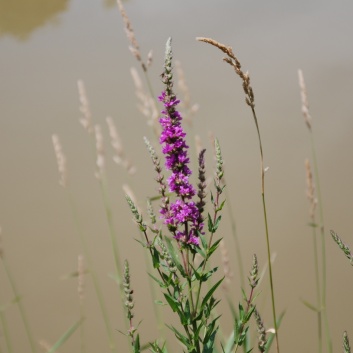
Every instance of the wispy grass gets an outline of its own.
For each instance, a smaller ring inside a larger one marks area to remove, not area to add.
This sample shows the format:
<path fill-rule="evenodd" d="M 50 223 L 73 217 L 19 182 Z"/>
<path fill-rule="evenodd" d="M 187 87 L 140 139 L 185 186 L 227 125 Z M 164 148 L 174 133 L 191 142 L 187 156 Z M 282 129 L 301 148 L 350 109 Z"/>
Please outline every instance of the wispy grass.
<path fill-rule="evenodd" d="M 244 91 L 246 97 L 245 99 L 246 103 L 251 109 L 257 132 L 260 152 L 261 176 L 261 192 L 263 209 L 263 213 L 265 225 L 265 233 L 267 249 L 267 255 L 269 270 L 269 278 L 271 293 L 273 320 L 275 331 L 277 351 L 279 353 L 279 345 L 277 321 L 276 311 L 272 268 L 271 259 L 271 254 L 269 233 L 267 216 L 267 212 L 265 194 L 265 176 L 264 157 L 262 143 L 258 121 L 255 109 L 255 100 L 253 90 L 250 84 L 250 78 L 249 74 L 242 71 L 240 62 L 234 54 L 232 48 L 216 41 L 210 38 L 198 37 L 197 40 L 210 44 L 216 47 L 226 54 L 226 57 L 222 59 L 234 69 L 236 74 L 241 78 Z"/>
<path fill-rule="evenodd" d="M 20 314 L 25 330 L 29 342 L 31 353 L 37 353 L 37 348 L 30 323 L 27 317 L 26 311 L 24 305 L 22 301 L 22 297 L 19 292 L 14 278 L 9 265 L 6 259 L 3 248 L 1 243 L 0 258 L 3 265 L 4 270 L 11 287 L 13 294 L 16 299 L 15 301 L 18 306 Z M 7 341 L 9 344 L 9 334 L 7 330 Z M 0 229 L 0 236 L 1 234 L 1 227 Z M 6 320 L 5 323 L 6 326 Z"/>
<path fill-rule="evenodd" d="M 309 105 L 306 86 L 304 79 L 303 72 L 298 70 L 299 83 L 302 106 L 302 112 L 305 123 L 308 129 L 311 147 L 314 172 L 314 177 L 317 193 L 319 217 L 319 228 L 321 236 L 321 284 L 322 288 L 320 293 L 321 301 L 320 309 L 322 312 L 325 329 L 326 344 L 329 353 L 332 353 L 332 343 L 329 325 L 329 321 L 327 311 L 326 292 L 327 294 L 327 272 L 326 249 L 326 241 L 324 220 L 323 203 L 320 182 L 318 162 L 313 130 L 312 123 L 312 119 L 309 110 Z"/>
<path fill-rule="evenodd" d="M 96 275 L 94 263 L 87 244 L 86 238 L 83 231 L 82 226 L 79 220 L 78 212 L 68 181 L 68 171 L 67 160 L 62 148 L 58 135 L 53 135 L 52 139 L 57 161 L 60 178 L 59 179 L 59 183 L 65 190 L 68 199 L 68 203 L 76 229 L 84 254 L 86 260 L 88 264 L 89 271 L 91 276 L 96 294 L 108 337 L 110 349 L 116 353 L 117 349 L 113 337 L 113 331 L 111 325 L 102 291 L 97 274 Z M 79 96 L 86 102 L 81 107 L 85 106 L 87 110 L 84 115 L 86 124 L 83 125 L 90 131 L 90 111 L 88 108 L 88 102 L 84 93 Z M 78 86 L 84 89 L 83 83 Z"/>
<path fill-rule="evenodd" d="M 314 310 L 317 314 L 318 324 L 318 349 L 319 353 L 323 352 L 322 351 L 322 306 L 320 281 L 319 260 L 318 254 L 317 235 L 316 231 L 317 227 L 315 213 L 317 202 L 315 191 L 315 187 L 312 173 L 310 163 L 308 159 L 306 159 L 305 164 L 306 173 L 307 193 L 307 197 L 309 201 L 309 214 L 310 222 L 309 224 L 312 230 L 314 259 L 315 282 L 316 290 L 316 306 L 306 305 L 310 308 L 314 308 Z"/>

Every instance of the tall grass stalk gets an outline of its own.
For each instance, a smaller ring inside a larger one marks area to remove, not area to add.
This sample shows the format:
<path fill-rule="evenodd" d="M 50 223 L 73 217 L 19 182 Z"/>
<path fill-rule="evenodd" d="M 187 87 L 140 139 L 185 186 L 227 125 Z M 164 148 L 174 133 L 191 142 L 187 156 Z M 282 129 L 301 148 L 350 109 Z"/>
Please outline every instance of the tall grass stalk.
<path fill-rule="evenodd" d="M 15 281 L 5 257 L 3 253 L 0 257 L 2 261 L 5 272 L 11 287 L 14 295 L 17 299 L 17 303 L 20 313 L 21 318 L 25 329 L 26 334 L 30 344 L 31 350 L 32 353 L 37 353 L 37 348 L 33 336 L 30 324 L 26 314 L 24 306 L 22 302 L 22 299 L 18 291 Z"/>
<path fill-rule="evenodd" d="M 318 343 L 319 353 L 323 352 L 322 351 L 322 325 L 321 302 L 320 277 L 319 268 L 318 248 L 317 239 L 315 211 L 316 210 L 317 200 L 315 196 L 315 188 L 313 180 L 313 176 L 308 158 L 305 162 L 306 173 L 307 187 L 307 195 L 310 205 L 309 213 L 310 219 L 310 225 L 312 229 L 313 244 L 314 260 L 315 282 L 316 288 L 316 305 L 318 324 Z"/>
<path fill-rule="evenodd" d="M 83 81 L 79 79 L 78 86 L 80 105 L 80 109 L 82 116 L 79 121 L 91 138 L 93 134 L 95 139 L 91 139 L 92 147 L 93 149 L 95 143 L 96 157 L 96 165 L 97 169 L 95 175 L 99 182 L 103 203 L 108 225 L 112 246 L 112 248 L 116 273 L 115 279 L 117 280 L 121 298 L 123 299 L 122 276 L 121 265 L 119 253 L 116 239 L 117 235 L 114 227 L 113 216 L 110 204 L 106 174 L 106 169 L 105 152 L 103 142 L 103 136 L 101 127 L 97 124 L 93 126 L 92 119 L 92 115 L 90 110 L 89 101 L 87 97 L 85 87 Z"/>
<path fill-rule="evenodd" d="M 319 172 L 316 149 L 314 140 L 314 136 L 309 109 L 306 87 L 302 71 L 298 69 L 299 82 L 302 104 L 302 111 L 305 123 L 308 129 L 312 155 L 315 182 L 317 190 L 318 206 L 320 224 L 319 225 L 321 237 L 321 268 L 322 274 L 321 306 L 321 310 L 322 310 L 325 327 L 325 332 L 327 348 L 329 353 L 332 353 L 332 343 L 328 319 L 326 297 L 327 288 L 326 251 L 326 242 L 324 222 L 324 217 L 322 196 L 321 192 Z"/>
<path fill-rule="evenodd" d="M 229 188 L 225 188 L 225 197 L 227 201 L 227 210 L 230 221 L 231 227 L 231 231 L 235 246 L 237 262 L 238 264 L 238 269 L 240 280 L 241 288 L 244 290 L 245 286 L 244 265 L 243 264 L 241 248 L 236 226 L 236 222 L 233 210 L 231 199 L 229 192 Z M 226 176 L 223 176 L 223 182 L 225 185 L 229 185 L 226 180 Z"/>
<path fill-rule="evenodd" d="M 267 215 L 266 201 L 265 196 L 265 176 L 264 159 L 261 135 L 255 110 L 254 95 L 250 82 L 250 77 L 248 73 L 244 73 L 241 69 L 241 65 L 240 63 L 234 54 L 231 47 L 226 46 L 212 39 L 208 38 L 198 37 L 197 40 L 210 44 L 218 48 L 228 56 L 222 59 L 234 68 L 235 72 L 243 80 L 243 87 L 246 97 L 246 103 L 251 109 L 257 132 L 259 144 L 261 171 L 261 191 L 265 231 L 267 255 L 269 270 L 269 279 L 271 292 L 272 310 L 275 333 L 277 352 L 280 353 L 278 334 L 278 329 L 276 315 L 273 279 L 269 233 Z"/>
<path fill-rule="evenodd" d="M 2 326 L 2 335 L 5 339 L 7 351 L 8 353 L 12 353 L 13 351 L 12 347 L 12 343 L 8 327 L 7 322 L 5 315 L 5 309 L 7 308 L 1 307 L 0 310 L 0 319 Z M 1 345 L 0 347 L 0 353 L 1 353 Z"/>
<path fill-rule="evenodd" d="M 157 101 L 155 93 L 149 76 L 148 69 L 152 63 L 152 51 L 149 52 L 146 62 L 143 61 L 140 50 L 130 19 L 127 14 L 121 0 L 117 0 L 117 4 L 124 23 L 125 28 L 125 32 L 128 40 L 130 44 L 129 48 L 132 54 L 140 65 L 144 75 L 150 97 L 149 97 L 153 102 L 154 107 L 158 106 L 157 105 Z M 165 325 L 163 322 L 163 318 L 160 306 L 153 305 L 155 317 L 156 317 L 158 329 L 164 337 L 164 329 Z M 153 117 L 153 109 L 151 106 L 151 118 L 153 134 L 155 139 L 157 143 L 159 142 L 160 128 Z M 154 283 L 149 282 L 150 290 L 153 298 L 156 298 L 156 288 Z M 150 262 L 147 257 L 147 253 L 145 253 L 145 261 L 149 272 L 152 272 L 152 267 Z M 149 198 L 148 202 L 152 201 Z"/>
<path fill-rule="evenodd" d="M 133 29 L 132 24 L 127 14 L 123 5 L 122 0 L 117 0 L 117 4 L 123 20 L 125 27 L 125 32 L 128 40 L 130 44 L 129 49 L 132 54 L 141 66 L 147 85 L 150 96 L 156 107 L 157 102 L 148 72 L 148 68 L 152 63 L 152 51 L 149 52 L 146 62 L 143 61 L 139 46 Z M 155 136 L 158 141 L 159 136 L 156 129 L 154 129 Z"/>
<path fill-rule="evenodd" d="M 113 332 L 110 321 L 104 298 L 102 292 L 100 284 L 90 252 L 89 252 L 87 243 L 80 222 L 79 222 L 77 209 L 73 198 L 71 192 L 68 190 L 67 194 L 70 207 L 72 211 L 73 218 L 81 244 L 91 277 L 96 294 L 100 309 L 103 319 L 105 326 L 106 331 L 108 336 L 109 344 L 111 351 L 117 352 L 117 348 L 114 341 L 113 336 Z"/>
<path fill-rule="evenodd" d="M 81 344 L 80 349 L 81 353 L 85 353 L 86 349 L 85 348 L 85 329 L 83 321 L 85 317 L 84 294 L 84 259 L 82 255 L 78 255 L 78 264 L 77 268 L 78 278 L 78 287 L 77 289 L 79 302 L 80 320 L 83 322 L 80 326 L 80 342 Z"/>
<path fill-rule="evenodd" d="M 87 262 L 90 275 L 91 275 L 94 287 L 105 326 L 108 337 L 110 349 L 115 352 L 117 352 L 113 337 L 112 330 L 108 314 L 100 285 L 93 261 L 90 253 L 88 247 L 81 224 L 79 220 L 77 208 L 67 180 L 67 172 L 66 158 L 63 152 L 60 141 L 57 135 L 53 135 L 52 138 L 54 148 L 57 160 L 60 177 L 59 183 L 65 190 L 72 216 L 76 229 L 77 234 L 79 238 L 85 258 Z"/>

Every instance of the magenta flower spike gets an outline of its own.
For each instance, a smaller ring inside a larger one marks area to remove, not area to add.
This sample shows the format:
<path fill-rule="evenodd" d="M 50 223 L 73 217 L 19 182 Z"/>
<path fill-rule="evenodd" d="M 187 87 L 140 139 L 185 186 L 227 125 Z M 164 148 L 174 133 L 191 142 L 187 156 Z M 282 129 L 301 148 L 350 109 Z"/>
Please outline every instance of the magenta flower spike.
<path fill-rule="evenodd" d="M 159 120 L 162 127 L 162 132 L 160 138 L 160 142 L 162 146 L 162 151 L 166 159 L 165 167 L 173 173 L 168 179 L 169 191 L 175 193 L 176 199 L 171 205 L 167 213 L 165 209 L 160 210 L 165 223 L 174 234 L 174 238 L 185 244 L 190 244 L 199 245 L 198 233 L 202 232 L 203 225 L 200 221 L 200 214 L 197 205 L 192 201 L 192 197 L 196 194 L 196 190 L 190 182 L 189 178 L 191 171 L 188 166 L 189 162 L 187 151 L 189 147 L 186 143 L 185 138 L 186 134 L 181 125 L 182 117 L 175 107 L 181 102 L 176 97 L 172 89 L 173 85 L 171 38 L 169 38 L 166 45 L 166 49 L 164 71 L 162 75 L 162 81 L 165 85 L 165 89 L 158 99 L 164 104 L 163 116 Z"/>

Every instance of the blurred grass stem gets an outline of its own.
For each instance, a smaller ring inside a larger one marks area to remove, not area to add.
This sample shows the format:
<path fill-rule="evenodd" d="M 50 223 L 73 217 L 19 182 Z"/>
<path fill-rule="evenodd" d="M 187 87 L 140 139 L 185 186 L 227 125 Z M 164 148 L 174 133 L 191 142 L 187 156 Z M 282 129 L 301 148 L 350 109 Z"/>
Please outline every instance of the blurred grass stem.
<path fill-rule="evenodd" d="M 24 305 L 23 305 L 21 296 L 19 294 L 16 284 L 9 267 L 4 255 L 1 256 L 1 257 L 6 275 L 8 279 L 15 297 L 18 298 L 17 302 L 19 309 L 21 318 L 23 322 L 26 333 L 27 336 L 30 344 L 32 353 L 36 353 L 37 351 L 36 345 L 33 336 L 31 329 L 25 310 Z"/>
<path fill-rule="evenodd" d="M 91 275 L 94 287 L 97 297 L 98 301 L 105 325 L 106 331 L 108 336 L 109 344 L 111 351 L 118 352 L 114 342 L 111 325 L 110 322 L 105 303 L 99 282 L 98 277 L 94 269 L 93 261 L 89 252 L 85 237 L 80 223 L 79 221 L 77 209 L 70 190 L 66 187 L 69 204 L 71 208 L 74 222 L 80 239 L 84 254 L 86 260 L 88 265 L 89 271 Z M 81 310 L 81 304 L 80 308 Z"/>
<path fill-rule="evenodd" d="M 326 244 L 324 222 L 323 206 L 321 190 L 320 183 L 319 172 L 317 159 L 317 155 L 314 140 L 314 135 L 311 127 L 309 130 L 312 153 L 314 172 L 315 182 L 317 190 L 318 205 L 320 224 L 321 243 L 322 263 L 322 288 L 321 303 L 321 307 L 323 311 L 323 315 L 325 324 L 325 333 L 328 350 L 329 353 L 332 353 L 332 342 L 331 338 L 329 325 L 327 312 L 326 293 L 327 289 L 326 250 Z"/>
<path fill-rule="evenodd" d="M 278 329 L 276 312 L 275 305 L 274 289 L 273 280 L 272 268 L 271 257 L 270 243 L 268 225 L 266 204 L 265 197 L 265 176 L 264 161 L 262 144 L 260 132 L 257 118 L 254 106 L 251 106 L 251 108 L 257 131 L 259 143 L 261 164 L 261 183 L 262 191 L 261 189 L 262 197 L 263 210 L 265 225 L 267 254 L 269 270 L 269 276 L 271 292 L 272 310 L 274 324 L 277 352 L 279 353 L 279 348 Z"/>
<path fill-rule="evenodd" d="M 5 308 L 0 308 L 0 319 L 2 326 L 2 335 L 5 339 L 7 351 L 9 353 L 13 353 L 11 340 L 10 336 L 6 319 L 5 314 Z M 0 348 L 0 353 L 1 353 L 1 346 Z"/>

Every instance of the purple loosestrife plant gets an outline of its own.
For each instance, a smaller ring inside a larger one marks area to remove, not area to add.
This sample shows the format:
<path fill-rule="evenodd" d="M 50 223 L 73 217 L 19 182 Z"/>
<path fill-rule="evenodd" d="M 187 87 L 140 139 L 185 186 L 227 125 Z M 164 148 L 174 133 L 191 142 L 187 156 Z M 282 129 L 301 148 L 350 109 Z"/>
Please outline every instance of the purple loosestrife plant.
<path fill-rule="evenodd" d="M 163 116 L 159 119 L 162 127 L 160 142 L 163 146 L 162 152 L 166 157 L 165 167 L 173 173 L 168 179 L 169 191 L 176 194 L 176 200 L 170 204 L 169 210 L 162 208 L 160 212 L 165 223 L 173 234 L 175 239 L 184 244 L 188 244 L 199 245 L 199 235 L 202 234 L 203 224 L 200 220 L 200 208 L 192 201 L 192 197 L 196 194 L 196 190 L 190 182 L 189 178 L 192 173 L 188 166 L 189 162 L 189 158 L 187 153 L 188 147 L 185 140 L 186 134 L 181 125 L 182 117 L 175 107 L 180 103 L 173 91 L 173 85 L 171 39 L 167 41 L 164 71 L 162 75 L 162 80 L 165 85 L 165 89 L 158 99 L 164 104 Z M 201 158 L 203 159 L 203 153 Z"/>
<path fill-rule="evenodd" d="M 198 181 L 197 190 L 190 182 L 191 171 L 189 167 L 188 146 L 185 139 L 186 135 L 181 124 L 182 118 L 176 107 L 180 103 L 173 91 L 172 56 L 171 39 L 168 39 L 166 47 L 165 63 L 162 78 L 165 88 L 159 98 L 164 106 L 160 120 L 162 131 L 160 138 L 160 142 L 165 159 L 165 168 L 172 174 L 165 180 L 160 161 L 155 150 L 145 137 L 145 141 L 157 175 L 156 180 L 159 185 L 158 191 L 161 197 L 154 197 L 149 200 L 161 199 L 160 213 L 163 224 L 158 226 L 151 202 L 148 206 L 148 213 L 151 225 L 145 223 L 140 212 L 129 197 L 126 197 L 134 218 L 144 238 L 144 242 L 139 241 L 150 252 L 154 269 L 158 272 L 158 278 L 151 275 L 161 288 L 166 302 L 173 311 L 178 314 L 180 327 L 168 326 L 188 353 L 210 353 L 214 351 L 218 326 L 219 317 L 215 313 L 215 308 L 219 302 L 214 297 L 215 292 L 223 280 L 223 278 L 212 284 L 202 287 L 202 282 L 209 282 L 213 274 L 217 271 L 217 267 L 211 268 L 209 261 L 212 255 L 218 248 L 221 238 L 213 240 L 221 219 L 220 213 L 225 203 L 220 200 L 224 186 L 220 186 L 223 173 L 223 163 L 219 144 L 216 140 L 217 160 L 215 183 L 215 195 L 211 195 L 211 201 L 212 215 L 208 214 L 207 228 L 208 232 L 204 231 L 204 219 L 203 214 L 206 204 L 206 194 L 204 150 L 199 155 Z M 165 343 L 161 345 L 156 341 L 150 344 L 152 353 L 166 352 Z M 201 259 L 198 264 L 194 261 L 197 252 Z M 164 225 L 173 237 L 166 234 Z"/>

